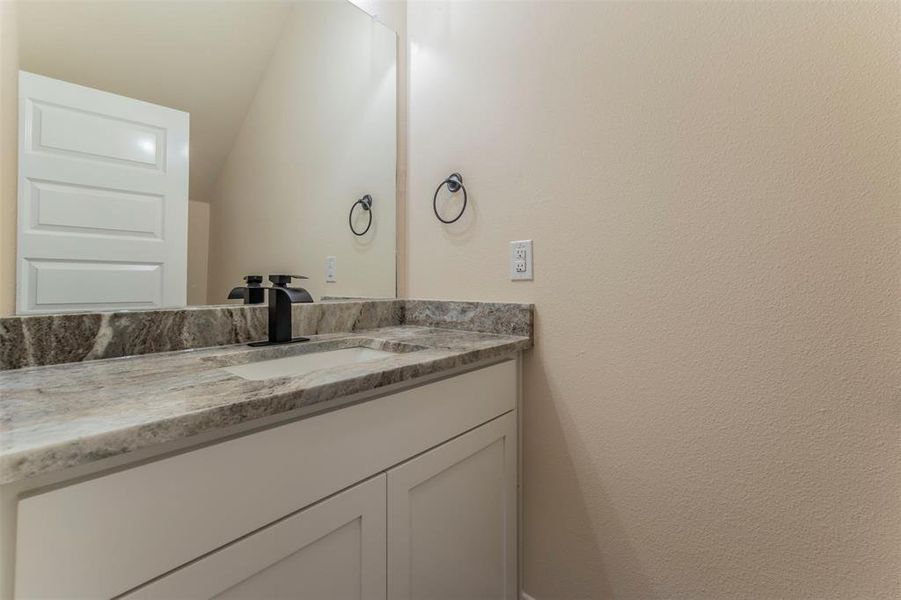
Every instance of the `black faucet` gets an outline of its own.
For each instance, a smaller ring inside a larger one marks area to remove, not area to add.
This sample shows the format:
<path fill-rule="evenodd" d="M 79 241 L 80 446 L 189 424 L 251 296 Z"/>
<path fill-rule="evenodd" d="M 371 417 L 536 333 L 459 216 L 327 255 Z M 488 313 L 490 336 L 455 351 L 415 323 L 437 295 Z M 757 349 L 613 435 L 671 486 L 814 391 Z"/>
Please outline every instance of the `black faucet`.
<path fill-rule="evenodd" d="M 261 346 L 306 341 L 310 339 L 304 337 L 292 338 L 292 303 L 309 303 L 313 302 L 311 295 L 303 288 L 288 287 L 292 279 L 308 279 L 304 276 L 276 274 L 268 276 L 272 286 L 260 287 L 258 282 L 248 279 L 248 286 L 234 288 L 229 295 L 230 300 L 244 298 L 246 303 L 253 290 L 268 290 L 268 341 L 250 343 L 249 346 Z"/>
<path fill-rule="evenodd" d="M 227 299 L 243 299 L 245 304 L 258 304 L 264 302 L 264 289 L 261 284 L 263 279 L 262 275 L 245 275 L 244 279 L 247 285 L 233 288 L 229 294 Z"/>

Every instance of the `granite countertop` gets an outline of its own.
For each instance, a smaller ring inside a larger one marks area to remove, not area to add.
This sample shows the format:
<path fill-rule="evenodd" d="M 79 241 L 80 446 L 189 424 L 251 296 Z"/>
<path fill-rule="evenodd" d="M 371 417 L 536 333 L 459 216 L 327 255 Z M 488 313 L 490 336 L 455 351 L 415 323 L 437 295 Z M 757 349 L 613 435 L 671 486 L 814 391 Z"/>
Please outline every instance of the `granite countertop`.
<path fill-rule="evenodd" d="M 355 393 L 367 391 L 485 360 L 509 355 L 532 345 L 529 337 L 407 325 L 313 336 L 310 342 L 283 346 L 256 348 L 238 345 L 0 371 L 0 484 L 53 472 L 271 415 L 276 415 Z M 252 381 L 230 374 L 224 367 L 321 350 L 360 346 L 392 351 L 395 355 L 369 362 L 313 371 L 303 375 Z"/>

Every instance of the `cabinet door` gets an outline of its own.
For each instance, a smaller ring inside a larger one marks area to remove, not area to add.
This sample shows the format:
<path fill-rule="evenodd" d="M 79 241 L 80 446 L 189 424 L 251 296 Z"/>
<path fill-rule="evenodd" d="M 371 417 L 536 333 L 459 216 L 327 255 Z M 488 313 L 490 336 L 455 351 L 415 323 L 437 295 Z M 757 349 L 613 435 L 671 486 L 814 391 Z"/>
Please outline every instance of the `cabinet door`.
<path fill-rule="evenodd" d="M 516 523 L 516 435 L 515 414 L 511 412 L 397 467 L 388 472 L 388 595 L 391 600 L 513 600 L 517 594 Z"/>
<path fill-rule="evenodd" d="M 153 581 L 125 596 L 130 599 L 145 598 L 198 598 L 247 599 L 384 600 L 386 593 L 385 537 L 386 533 L 386 476 L 382 474 L 266 527 L 172 573 Z"/>

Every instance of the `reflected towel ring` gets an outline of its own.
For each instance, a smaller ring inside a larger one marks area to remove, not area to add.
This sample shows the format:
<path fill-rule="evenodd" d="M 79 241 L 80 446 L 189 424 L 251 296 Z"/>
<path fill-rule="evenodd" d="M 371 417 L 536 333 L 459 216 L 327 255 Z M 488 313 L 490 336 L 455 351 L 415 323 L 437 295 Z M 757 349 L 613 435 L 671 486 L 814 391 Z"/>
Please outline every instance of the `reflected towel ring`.
<path fill-rule="evenodd" d="M 457 173 L 453 173 L 438 186 L 433 197 L 433 210 L 437 219 L 443 223 L 450 224 L 459 220 L 462 216 L 466 208 L 468 199 L 466 188 L 463 184 L 463 179 L 461 174 Z M 446 185 L 450 193 L 454 193 L 462 189 L 463 193 L 463 205 L 459 213 L 455 218 L 448 220 L 442 218 L 437 209 L 437 196 L 442 187 Z"/>
<path fill-rule="evenodd" d="M 371 195 L 367 194 L 355 202 L 351 207 L 348 219 L 349 226 L 354 235 L 359 236 L 365 235 L 369 230 L 372 224 L 372 213 L 371 209 L 373 201 Z M 362 206 L 363 210 L 369 213 L 369 219 L 365 228 L 362 232 L 358 232 L 353 225 L 353 211 L 357 205 Z"/>

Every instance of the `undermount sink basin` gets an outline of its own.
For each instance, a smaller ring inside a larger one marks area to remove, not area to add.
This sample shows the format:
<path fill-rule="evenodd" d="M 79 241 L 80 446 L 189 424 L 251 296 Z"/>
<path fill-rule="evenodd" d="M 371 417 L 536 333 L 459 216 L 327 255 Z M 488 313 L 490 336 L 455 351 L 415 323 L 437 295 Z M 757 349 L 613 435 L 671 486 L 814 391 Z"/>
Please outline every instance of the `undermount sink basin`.
<path fill-rule="evenodd" d="M 279 377 L 294 376 L 317 370 L 345 366 L 373 361 L 398 355 L 394 352 L 361 347 L 345 348 L 306 353 L 297 355 L 254 362 L 223 368 L 228 372 L 248 380 L 262 380 Z"/>

